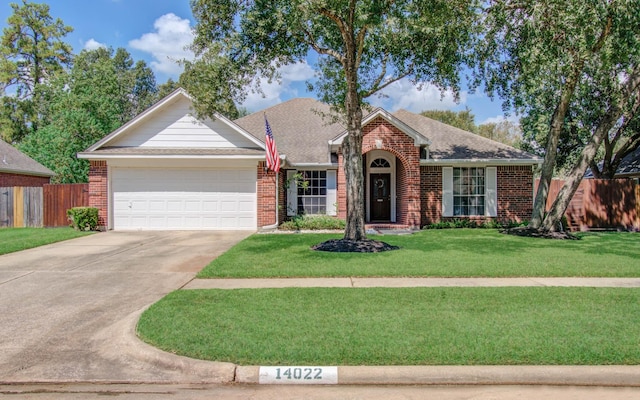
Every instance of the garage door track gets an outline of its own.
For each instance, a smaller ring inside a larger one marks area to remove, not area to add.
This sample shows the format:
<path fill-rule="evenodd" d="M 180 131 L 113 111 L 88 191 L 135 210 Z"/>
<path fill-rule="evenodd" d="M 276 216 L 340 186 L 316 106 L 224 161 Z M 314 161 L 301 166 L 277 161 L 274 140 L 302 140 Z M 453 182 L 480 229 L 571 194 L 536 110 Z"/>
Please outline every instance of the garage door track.
<path fill-rule="evenodd" d="M 181 366 L 180 358 L 159 351 L 138 341 L 134 333 L 137 318 L 145 308 L 192 280 L 196 273 L 216 257 L 251 233 L 246 231 L 180 231 L 176 232 L 108 232 L 0 256 L 0 305 L 2 322 L 0 326 L 0 382 L 60 382 L 83 381 L 132 382 L 188 382 L 208 380 L 198 376 L 203 371 L 189 371 L 198 363 L 186 362 Z M 231 366 L 203 363 L 204 372 L 212 381 L 232 372 Z"/>

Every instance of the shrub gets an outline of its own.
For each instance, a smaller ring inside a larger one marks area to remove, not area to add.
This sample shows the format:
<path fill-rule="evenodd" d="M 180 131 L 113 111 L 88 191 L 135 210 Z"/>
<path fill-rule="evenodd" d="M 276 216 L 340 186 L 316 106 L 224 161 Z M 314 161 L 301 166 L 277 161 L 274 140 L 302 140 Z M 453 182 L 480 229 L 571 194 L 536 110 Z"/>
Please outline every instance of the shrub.
<path fill-rule="evenodd" d="M 306 215 L 300 215 L 292 218 L 291 220 L 283 222 L 278 228 L 282 230 L 340 230 L 345 228 L 346 224 L 344 220 L 325 215 L 316 215 L 312 216 Z"/>
<path fill-rule="evenodd" d="M 98 209 L 91 207 L 75 207 L 67 210 L 67 216 L 71 224 L 70 226 L 77 230 L 86 231 L 97 230 L 98 224 Z"/>
<path fill-rule="evenodd" d="M 519 222 L 511 220 L 507 221 L 487 220 L 482 222 L 466 219 L 454 219 L 452 220 L 447 220 L 427 225 L 422 228 L 425 229 L 443 229 L 466 228 L 502 229 L 507 229 L 522 226 L 529 224 L 525 221 Z"/>

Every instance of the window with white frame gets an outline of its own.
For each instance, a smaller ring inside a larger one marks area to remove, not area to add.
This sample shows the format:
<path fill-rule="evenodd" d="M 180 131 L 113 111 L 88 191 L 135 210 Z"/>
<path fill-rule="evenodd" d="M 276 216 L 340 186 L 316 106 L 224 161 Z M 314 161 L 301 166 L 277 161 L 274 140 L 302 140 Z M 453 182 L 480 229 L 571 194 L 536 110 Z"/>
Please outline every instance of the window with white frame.
<path fill-rule="evenodd" d="M 302 176 L 303 185 L 299 184 L 297 188 L 297 210 L 299 214 L 308 214 L 313 215 L 322 214 L 326 214 L 327 210 L 327 171 L 321 170 L 310 170 L 308 171 L 298 171 Z"/>
<path fill-rule="evenodd" d="M 453 168 L 453 216 L 481 216 L 485 215 L 485 168 L 469 167 L 467 168 Z"/>

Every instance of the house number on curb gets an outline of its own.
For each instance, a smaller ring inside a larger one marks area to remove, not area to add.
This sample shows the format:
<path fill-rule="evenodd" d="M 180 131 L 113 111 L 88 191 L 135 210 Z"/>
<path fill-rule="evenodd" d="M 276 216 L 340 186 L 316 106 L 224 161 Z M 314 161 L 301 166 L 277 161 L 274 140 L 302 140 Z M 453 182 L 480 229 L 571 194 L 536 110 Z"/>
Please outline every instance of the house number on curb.
<path fill-rule="evenodd" d="M 261 366 L 259 369 L 259 384 L 337 384 L 338 367 L 314 366 Z"/>

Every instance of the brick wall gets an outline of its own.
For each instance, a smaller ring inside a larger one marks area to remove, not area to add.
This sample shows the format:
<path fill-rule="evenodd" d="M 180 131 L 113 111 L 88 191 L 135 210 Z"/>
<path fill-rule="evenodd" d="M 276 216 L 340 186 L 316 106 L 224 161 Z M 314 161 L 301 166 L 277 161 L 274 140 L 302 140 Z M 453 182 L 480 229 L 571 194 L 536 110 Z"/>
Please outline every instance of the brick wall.
<path fill-rule="evenodd" d="M 414 139 L 408 136 L 381 117 L 377 117 L 363 128 L 363 146 L 362 153 L 364 154 L 377 149 L 386 151 L 396 156 L 396 191 L 397 199 L 396 210 L 398 223 L 416 227 L 420 226 L 421 221 L 420 210 L 420 186 L 421 182 L 419 162 L 419 148 L 415 146 Z"/>
<path fill-rule="evenodd" d="M 283 222 L 286 216 L 286 205 L 285 207 L 286 195 L 284 185 L 287 171 L 281 170 L 279 174 L 279 190 L 278 213 L 278 221 L 276 221 L 276 173 L 270 170 L 265 171 L 266 162 L 259 162 L 257 169 L 257 219 L 258 227 L 267 226 Z"/>
<path fill-rule="evenodd" d="M 16 186 L 21 187 L 41 187 L 46 184 L 50 183 L 50 178 L 48 177 L 35 176 L 10 173 L 0 173 L 0 187 L 12 187 Z"/>
<path fill-rule="evenodd" d="M 531 166 L 497 166 L 497 181 L 498 189 L 497 193 L 498 207 L 498 220 L 503 221 L 520 221 L 530 219 L 533 207 L 533 172 Z"/>
<path fill-rule="evenodd" d="M 530 219 L 533 205 L 533 174 L 531 166 L 497 166 L 497 190 L 498 212 L 496 219 L 500 221 L 521 221 Z M 420 168 L 421 174 L 421 218 L 421 226 L 442 221 L 442 166 L 424 166 Z M 467 217 L 480 222 L 489 219 L 485 217 Z M 461 217 L 452 217 L 446 219 L 452 219 Z"/>
<path fill-rule="evenodd" d="M 90 161 L 89 180 L 89 206 L 94 207 L 99 209 L 99 225 L 101 229 L 106 229 L 108 218 L 108 173 L 106 161 L 94 161 Z"/>
<path fill-rule="evenodd" d="M 420 168 L 421 178 L 421 182 L 420 186 L 421 194 L 421 226 L 427 225 L 433 223 L 439 222 L 441 220 L 442 210 L 442 167 L 438 166 L 423 166 Z"/>

